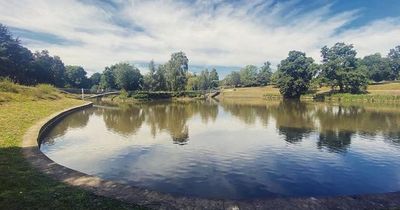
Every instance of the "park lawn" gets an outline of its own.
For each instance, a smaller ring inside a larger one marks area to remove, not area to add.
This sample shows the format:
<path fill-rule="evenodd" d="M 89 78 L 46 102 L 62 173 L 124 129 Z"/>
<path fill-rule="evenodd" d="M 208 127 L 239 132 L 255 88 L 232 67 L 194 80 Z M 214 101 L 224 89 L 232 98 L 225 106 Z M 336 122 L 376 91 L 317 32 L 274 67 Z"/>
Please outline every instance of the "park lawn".
<path fill-rule="evenodd" d="M 44 85 L 36 88 L 16 85 L 6 82 L 0 81 L 0 190 L 0 209 L 133 209 L 138 207 L 115 200 L 98 196 L 86 191 L 65 184 L 54 180 L 33 168 L 23 157 L 21 147 L 22 138 L 27 129 L 33 125 L 39 120 L 64 109 L 81 104 L 84 102 L 73 99 L 59 93 L 49 86 Z"/>
<path fill-rule="evenodd" d="M 278 96 L 276 97 L 280 96 L 280 94 L 279 89 L 271 85 L 267 85 L 269 86 L 257 87 L 251 87 L 237 88 L 233 88 L 223 89 L 221 93 L 222 98 L 223 97 L 232 98 L 264 98 L 265 95 Z"/>
<path fill-rule="evenodd" d="M 400 99 L 400 83 L 396 82 L 387 83 L 370 85 L 369 85 L 367 89 L 368 93 L 366 94 L 359 94 L 355 95 L 349 94 L 335 94 L 330 97 L 334 98 L 339 98 L 347 97 L 345 98 L 363 99 L 367 99 L 376 98 L 379 100 L 396 100 Z M 272 97 L 272 98 L 280 96 L 279 89 L 271 85 L 261 87 L 255 87 L 233 88 L 227 88 L 222 90 L 221 96 L 228 98 L 268 98 Z M 316 94 L 317 93 L 322 93 L 330 91 L 330 87 L 322 87 L 317 90 Z"/>
<path fill-rule="evenodd" d="M 400 96 L 400 83 L 396 82 L 397 83 L 393 82 L 394 83 L 389 83 L 373 85 L 369 85 L 367 89 L 368 92 L 373 95 L 395 95 Z"/>

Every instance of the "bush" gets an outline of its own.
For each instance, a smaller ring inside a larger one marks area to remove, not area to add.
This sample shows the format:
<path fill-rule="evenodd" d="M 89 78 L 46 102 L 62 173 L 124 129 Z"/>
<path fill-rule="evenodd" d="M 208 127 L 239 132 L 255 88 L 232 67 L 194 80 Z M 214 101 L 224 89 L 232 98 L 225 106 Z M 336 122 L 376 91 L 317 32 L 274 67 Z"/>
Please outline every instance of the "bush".
<path fill-rule="evenodd" d="M 167 99 L 172 97 L 172 94 L 169 92 L 151 92 L 143 91 L 139 91 L 131 94 L 133 98 L 141 100 L 161 99 Z"/>
<path fill-rule="evenodd" d="M 0 90 L 1 92 L 5 92 L 18 93 L 19 87 L 19 85 L 18 85 L 13 82 L 8 78 L 0 78 Z"/>
<path fill-rule="evenodd" d="M 35 98 L 40 99 L 50 99 L 52 100 L 60 98 L 58 92 L 54 86 L 47 84 L 38 84 L 40 85 L 36 85 L 35 88 L 31 89 L 33 90 L 32 94 Z"/>

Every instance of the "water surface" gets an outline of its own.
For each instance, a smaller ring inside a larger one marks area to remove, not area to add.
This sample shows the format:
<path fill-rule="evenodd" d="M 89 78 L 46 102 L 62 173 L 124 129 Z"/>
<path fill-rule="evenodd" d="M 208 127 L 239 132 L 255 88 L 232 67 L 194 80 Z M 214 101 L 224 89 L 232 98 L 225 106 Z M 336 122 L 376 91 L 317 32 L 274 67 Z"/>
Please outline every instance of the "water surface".
<path fill-rule="evenodd" d="M 400 190 L 400 108 L 394 105 L 383 106 L 373 105 L 333 105 L 322 103 L 280 102 L 225 100 L 220 102 L 214 101 L 179 102 L 163 102 L 135 104 L 126 104 L 118 106 L 103 104 L 71 114 L 55 126 L 42 143 L 41 149 L 46 155 L 59 164 L 85 173 L 120 182 L 178 195 L 195 196 L 211 198 L 246 199 L 285 196 L 318 196 L 392 192 Z"/>

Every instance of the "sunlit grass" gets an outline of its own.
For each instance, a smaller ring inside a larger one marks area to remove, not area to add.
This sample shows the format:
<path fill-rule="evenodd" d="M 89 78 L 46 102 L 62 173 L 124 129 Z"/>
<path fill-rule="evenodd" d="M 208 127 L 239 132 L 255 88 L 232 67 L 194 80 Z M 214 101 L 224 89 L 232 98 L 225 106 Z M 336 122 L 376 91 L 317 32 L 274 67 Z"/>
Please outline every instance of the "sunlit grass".
<path fill-rule="evenodd" d="M 37 88 L 21 86 L 13 84 L 8 81 L 1 81 L 0 84 L 0 195 L 0 208 L 3 209 L 127 209 L 136 207 L 111 199 L 101 197 L 77 188 L 68 186 L 52 179 L 32 168 L 22 155 L 21 144 L 22 138 L 27 129 L 38 121 L 58 111 L 84 103 L 81 101 L 66 97 L 62 94 L 58 93 L 53 87 L 46 85 L 39 85 Z"/>

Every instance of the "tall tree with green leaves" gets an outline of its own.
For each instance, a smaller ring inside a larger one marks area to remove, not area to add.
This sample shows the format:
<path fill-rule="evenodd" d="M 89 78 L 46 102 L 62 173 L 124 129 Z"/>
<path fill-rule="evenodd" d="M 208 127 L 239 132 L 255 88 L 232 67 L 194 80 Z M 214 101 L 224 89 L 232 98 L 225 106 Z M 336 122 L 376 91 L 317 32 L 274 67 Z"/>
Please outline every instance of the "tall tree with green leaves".
<path fill-rule="evenodd" d="M 170 60 L 166 63 L 165 67 L 166 71 L 166 78 L 168 89 L 172 91 L 181 91 L 185 89 L 187 80 L 188 65 L 188 61 L 189 61 L 184 52 L 176 52 L 178 53 L 173 53 Z"/>
<path fill-rule="evenodd" d="M 240 80 L 242 85 L 247 86 L 257 86 L 257 76 L 258 70 L 256 66 L 252 65 L 248 65 L 246 66 L 240 70 Z"/>
<path fill-rule="evenodd" d="M 159 65 L 154 75 L 154 90 L 157 91 L 163 91 L 167 90 L 166 74 L 166 72 L 165 65 Z"/>
<path fill-rule="evenodd" d="M 128 63 L 119 63 L 115 65 L 114 64 L 115 78 L 116 84 L 117 84 L 119 88 L 129 91 L 141 89 L 143 84 L 143 77 L 138 69 L 132 65 Z"/>
<path fill-rule="evenodd" d="M 360 63 L 366 71 L 366 73 L 370 79 L 376 82 L 379 82 L 385 80 L 391 80 L 392 78 L 392 72 L 389 60 L 390 59 L 382 57 L 381 54 L 377 53 L 376 54 L 365 56 L 362 60 L 361 58 Z"/>
<path fill-rule="evenodd" d="M 116 89 L 117 87 L 115 79 L 115 67 L 113 66 L 109 67 L 106 67 L 102 74 L 100 79 L 99 88 L 104 89 L 102 90 L 109 89 Z"/>
<path fill-rule="evenodd" d="M 89 78 L 91 85 L 91 86 L 95 85 L 99 85 L 101 78 L 102 74 L 101 76 L 101 73 L 95 72 L 97 73 L 92 74 Z"/>
<path fill-rule="evenodd" d="M 153 60 L 151 60 L 149 64 L 149 71 L 144 77 L 143 89 L 153 91 L 156 89 L 156 69 L 155 64 Z"/>
<path fill-rule="evenodd" d="M 58 87 L 62 87 L 65 85 L 66 81 L 65 75 L 66 73 L 66 69 L 63 62 L 61 60 L 58 56 L 51 56 L 47 50 L 43 50 L 34 53 L 34 59 L 33 64 L 32 66 L 35 72 L 35 79 L 37 83 L 45 83 L 52 84 Z"/>
<path fill-rule="evenodd" d="M 280 90 L 280 92 L 285 98 L 289 98 L 298 99 L 303 94 L 307 92 L 310 86 L 310 83 L 314 74 L 315 70 L 314 60 L 310 57 L 306 57 L 305 53 L 297 51 L 290 51 L 288 56 L 286 59 L 282 60 L 278 68 L 279 73 L 280 72 L 277 84 Z"/>
<path fill-rule="evenodd" d="M 210 87 L 210 82 L 209 73 L 208 69 L 204 69 L 206 70 L 202 70 L 199 76 L 199 89 L 202 90 L 208 90 Z"/>
<path fill-rule="evenodd" d="M 391 74 L 390 79 L 393 80 L 399 79 L 400 75 L 400 45 L 390 50 L 388 57 L 390 64 L 392 73 Z"/>
<path fill-rule="evenodd" d="M 6 26 L 0 24 L 0 77 L 8 77 L 12 80 L 19 83 L 24 84 L 36 84 L 35 78 L 36 80 L 34 69 L 30 67 L 33 60 L 33 56 L 31 51 L 21 45 L 19 40 L 14 38 Z"/>
<path fill-rule="evenodd" d="M 213 88 L 217 88 L 219 85 L 219 76 L 217 71 L 214 67 L 210 72 L 209 77 L 210 82 L 210 86 L 211 90 Z"/>
<path fill-rule="evenodd" d="M 85 71 L 83 67 L 79 66 L 74 66 L 68 65 L 70 66 L 66 66 L 66 78 L 67 86 L 75 88 L 88 88 L 89 84 L 89 81 L 87 77 L 86 76 L 87 72 Z"/>
<path fill-rule="evenodd" d="M 186 90 L 191 91 L 195 90 L 199 90 L 200 88 L 199 80 L 199 76 L 198 76 L 195 74 L 188 74 L 188 82 L 187 80 Z"/>
<path fill-rule="evenodd" d="M 267 61 L 263 65 L 259 70 L 257 77 L 257 81 L 258 85 L 265 86 L 269 84 L 270 84 L 272 75 L 271 63 Z"/>
<path fill-rule="evenodd" d="M 339 92 L 348 92 L 355 93 L 364 91 L 368 82 L 364 68 L 360 68 L 357 64 L 356 54 L 357 53 L 352 44 L 348 45 L 344 43 L 337 43 L 330 48 L 324 46 L 321 51 L 323 60 L 323 69 L 322 73 L 325 78 L 332 88 L 339 87 Z"/>
<path fill-rule="evenodd" d="M 239 72 L 235 71 L 232 71 L 231 73 L 226 76 L 225 81 L 225 85 L 230 86 L 237 87 L 241 85 L 241 78 Z"/>

